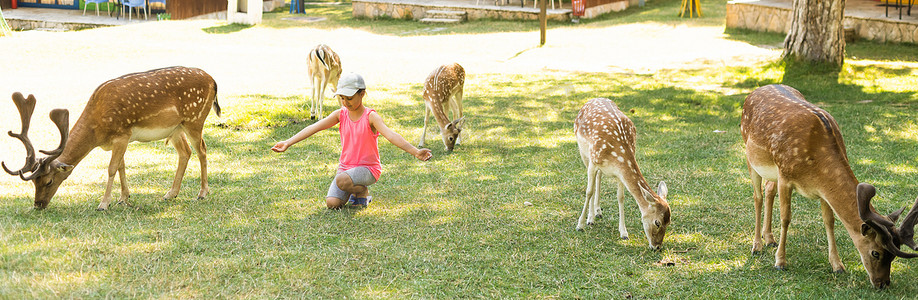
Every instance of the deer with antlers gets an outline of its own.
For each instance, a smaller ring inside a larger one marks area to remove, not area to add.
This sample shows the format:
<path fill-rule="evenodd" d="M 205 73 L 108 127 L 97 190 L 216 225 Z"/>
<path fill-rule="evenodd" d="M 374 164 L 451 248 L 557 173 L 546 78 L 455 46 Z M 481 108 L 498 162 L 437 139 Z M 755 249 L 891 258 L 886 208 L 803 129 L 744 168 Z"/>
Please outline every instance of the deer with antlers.
<path fill-rule="evenodd" d="M 587 184 L 585 202 L 577 224 L 577 230 L 583 230 L 585 224 L 592 225 L 596 217 L 600 217 L 602 212 L 599 203 L 599 188 L 603 174 L 615 178 L 618 188 L 617 196 L 619 211 L 619 231 L 621 239 L 628 239 L 628 234 L 624 221 L 624 190 L 628 191 L 637 203 L 641 214 L 641 220 L 646 238 L 650 247 L 655 250 L 660 249 L 667 228 L 671 221 L 670 216 L 671 211 L 666 198 L 668 191 L 666 184 L 661 181 L 656 192 L 652 190 L 641 173 L 635 158 L 635 149 L 636 131 L 633 123 L 610 99 L 596 98 L 587 102 L 581 109 L 574 122 L 574 128 L 581 159 L 587 169 Z"/>
<path fill-rule="evenodd" d="M 432 112 L 441 132 L 441 137 L 448 152 L 452 151 L 455 145 L 461 143 L 460 135 L 464 124 L 464 118 L 462 112 L 462 103 L 465 74 L 464 68 L 456 62 L 440 66 L 431 72 L 426 79 L 423 94 L 425 109 L 424 126 L 418 147 L 423 147 L 425 143 L 429 116 Z M 454 116 L 451 122 L 447 115 L 448 111 Z"/>
<path fill-rule="evenodd" d="M 779 201 L 781 231 L 775 255 L 775 268 L 786 269 L 786 256 L 787 232 L 791 218 L 791 193 L 795 191 L 808 198 L 819 199 L 828 241 L 829 263 L 835 272 L 844 272 L 845 268 L 839 257 L 834 236 L 835 216 L 839 218 L 853 241 L 873 286 L 880 288 L 890 285 L 890 267 L 894 257 L 915 258 L 918 254 L 902 252 L 898 247 L 903 243 L 917 250 L 913 238 L 913 227 L 918 217 L 918 201 L 898 228 L 894 226 L 902 210 L 886 216 L 879 215 L 869 203 L 876 190 L 867 183 L 858 183 L 850 167 L 844 143 L 837 122 L 826 111 L 806 101 L 800 92 L 786 85 L 768 85 L 755 90 L 746 97 L 741 118 L 741 131 L 746 150 L 747 164 L 752 182 L 755 214 L 753 252 L 757 253 L 763 249 L 761 225 L 763 194 L 763 180 L 774 182 L 767 185 L 766 196 L 773 197 L 776 191 Z M 771 203 L 766 203 L 766 219 L 771 220 Z M 770 224 L 766 223 L 765 231 L 770 236 Z"/>
<path fill-rule="evenodd" d="M 342 70 L 339 57 L 328 45 L 320 44 L 309 52 L 307 60 L 308 70 L 308 75 L 312 84 L 312 99 L 310 111 L 312 119 L 322 118 L 324 111 L 324 98 L 325 88 L 330 84 L 332 92 L 335 92 Z"/>
<path fill-rule="evenodd" d="M 17 92 L 12 97 L 21 116 L 22 130 L 19 134 L 9 132 L 10 136 L 18 139 L 24 144 L 27 154 L 25 165 L 15 172 L 2 163 L 5 171 L 26 181 L 32 181 L 35 186 L 35 208 L 42 209 L 46 207 L 61 184 L 88 153 L 97 147 L 112 151 L 105 193 L 97 210 L 106 210 L 111 202 L 111 193 L 114 177 L 118 172 L 121 185 L 120 202 L 127 203 L 129 192 L 126 179 L 124 157 L 128 143 L 135 141 L 145 142 L 164 139 L 171 141 L 179 156 L 178 166 L 171 189 L 165 194 L 164 199 L 177 197 L 191 151 L 189 144 L 194 147 L 201 165 L 201 188 L 197 199 L 202 199 L 209 194 L 207 179 L 206 148 L 202 135 L 204 123 L 212 107 L 219 116 L 220 110 L 216 97 L 217 87 L 213 78 L 202 70 L 194 68 L 170 67 L 125 75 L 105 82 L 94 91 L 82 114 L 68 134 L 68 110 L 56 109 L 51 112 L 51 118 L 60 131 L 61 139 L 58 149 L 50 151 L 40 151 L 48 156 L 36 160 L 34 149 L 27 135 L 36 101 L 34 96 L 30 95 L 26 98 Z"/>

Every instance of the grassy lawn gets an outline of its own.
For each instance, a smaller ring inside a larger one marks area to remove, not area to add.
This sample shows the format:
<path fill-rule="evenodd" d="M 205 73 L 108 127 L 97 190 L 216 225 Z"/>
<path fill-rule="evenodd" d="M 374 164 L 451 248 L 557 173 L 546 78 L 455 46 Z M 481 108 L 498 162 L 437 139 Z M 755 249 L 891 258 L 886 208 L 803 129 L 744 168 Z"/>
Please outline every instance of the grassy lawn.
<path fill-rule="evenodd" d="M 337 164 L 338 136 L 334 130 L 322 132 L 278 155 L 268 149 L 309 124 L 300 98 L 258 94 L 239 96 L 241 106 L 224 108 L 223 118 L 211 117 L 206 132 L 211 197 L 198 202 L 199 164 L 192 158 L 178 199 L 160 200 L 170 185 L 176 158 L 174 149 L 161 143 L 132 144 L 126 157 L 133 207 L 117 205 L 102 213 L 94 210 L 102 196 L 109 152 L 95 150 L 82 162 L 45 211 L 31 210 L 32 186 L 28 182 L 0 195 L 0 298 L 632 298 L 913 298 L 918 289 L 912 282 L 918 275 L 918 262 L 898 258 L 892 265 L 892 286 L 882 291 L 871 288 L 850 238 L 839 228 L 836 239 L 848 273 L 833 274 L 827 262 L 827 244 L 817 201 L 795 196 L 788 248 L 789 271 L 773 270 L 773 248 L 762 255 L 751 255 L 753 217 L 750 187 L 738 128 L 744 95 L 760 85 L 786 82 L 833 115 L 841 128 L 855 175 L 879 189 L 873 205 L 883 214 L 911 203 L 917 195 L 918 129 L 914 113 L 918 105 L 918 48 L 861 42 L 850 45 L 846 67 L 838 76 L 786 72 L 780 63 L 731 68 L 714 65 L 706 69 L 661 71 L 653 74 L 547 72 L 526 75 L 468 74 L 465 87 L 468 137 L 452 154 L 435 137 L 428 140 L 435 157 L 422 163 L 382 139 L 379 144 L 384 166 L 381 181 L 370 189 L 375 201 L 365 210 L 326 211 L 323 197 Z M 625 204 L 630 240 L 618 239 L 614 187 L 604 179 L 602 202 L 606 217 L 581 233 L 573 230 L 584 200 L 585 170 L 580 161 L 571 123 L 583 103 L 594 97 L 611 98 L 634 122 L 638 131 L 637 159 L 649 183 L 667 181 L 674 219 L 660 252 L 650 251 L 641 231 L 637 206 L 629 195 Z M 366 105 L 379 111 L 390 127 L 416 143 L 423 121 L 420 85 L 379 82 L 369 87 Z M 288 24 L 280 18 L 287 13 L 267 14 L 267 26 L 370 27 L 378 33 L 399 34 L 421 28 L 414 22 L 347 20 L 347 10 L 336 6 L 309 6 L 341 21 Z M 655 14 L 673 15 L 679 1 L 652 1 L 646 10 L 625 12 L 584 24 L 588 26 L 607 26 L 629 22 L 665 22 Z M 520 22 L 520 30 L 532 30 L 525 22 L 482 21 L 449 30 L 485 33 Z M 729 37 L 757 44 L 780 44 L 781 36 L 744 32 L 728 32 Z M 698 26 L 713 26 L 722 20 L 723 7 L 707 9 Z M 674 267 L 657 264 L 663 259 L 675 262 Z"/>

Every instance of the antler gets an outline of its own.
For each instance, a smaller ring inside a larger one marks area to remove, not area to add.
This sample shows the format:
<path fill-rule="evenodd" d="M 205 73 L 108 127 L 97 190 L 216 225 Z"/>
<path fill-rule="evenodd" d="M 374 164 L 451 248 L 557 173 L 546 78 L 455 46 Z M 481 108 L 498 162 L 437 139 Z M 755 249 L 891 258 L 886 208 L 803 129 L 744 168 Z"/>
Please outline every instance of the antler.
<path fill-rule="evenodd" d="M 902 224 L 899 228 L 899 235 L 903 243 L 908 246 L 914 250 L 918 251 L 918 247 L 914 240 L 914 227 L 918 218 L 918 199 L 917 197 L 915 203 L 912 208 L 909 212 L 904 219 Z"/>
<path fill-rule="evenodd" d="M 5 164 L 5 162 L 0 162 L 4 170 L 11 175 L 21 175 L 25 172 L 34 171 L 38 161 L 35 158 L 35 152 L 32 144 L 27 135 L 29 130 L 31 117 L 35 107 L 36 101 L 34 96 L 30 95 L 26 100 L 20 92 L 16 92 L 11 96 L 20 114 L 21 120 L 21 131 L 18 135 L 11 131 L 7 132 L 10 136 L 19 139 L 24 145 L 26 149 L 27 155 L 24 166 L 17 171 L 11 171 Z"/>
<path fill-rule="evenodd" d="M 896 256 L 904 258 L 913 258 L 918 257 L 918 253 L 907 253 L 900 250 L 899 247 L 905 240 L 906 245 L 915 249 L 913 238 L 913 227 L 918 217 L 918 211 L 914 206 L 903 222 L 902 227 L 896 228 L 893 223 L 904 210 L 900 210 L 891 214 L 885 218 L 871 210 L 870 202 L 876 193 L 875 187 L 869 184 L 861 183 L 857 185 L 857 194 L 858 210 L 860 218 L 869 226 L 877 232 L 883 242 L 885 248 Z M 918 200 L 916 200 L 916 206 L 918 206 Z"/>
<path fill-rule="evenodd" d="M 20 174 L 21 178 L 26 181 L 31 180 L 40 175 L 48 171 L 53 161 L 62 154 L 65 146 L 69 137 L 69 111 L 65 109 L 54 109 L 50 112 L 49 116 L 59 130 L 61 136 L 61 140 L 58 148 L 50 151 L 40 150 L 38 151 L 42 153 L 48 155 L 39 160 L 38 167 L 36 171 L 35 171 L 27 177 Z"/>

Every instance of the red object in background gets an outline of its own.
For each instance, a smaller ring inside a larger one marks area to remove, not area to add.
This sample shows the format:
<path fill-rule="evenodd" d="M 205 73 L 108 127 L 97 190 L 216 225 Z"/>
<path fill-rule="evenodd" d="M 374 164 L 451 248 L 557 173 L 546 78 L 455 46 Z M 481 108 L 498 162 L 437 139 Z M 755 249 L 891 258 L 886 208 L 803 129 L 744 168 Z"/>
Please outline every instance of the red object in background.
<path fill-rule="evenodd" d="M 583 0 L 572 0 L 572 11 L 574 16 L 576 16 L 580 17 L 584 16 L 585 8 L 585 6 Z"/>
<path fill-rule="evenodd" d="M 18 0 L 12 0 L 11 3 L 11 5 L 12 9 L 16 9 L 18 5 Z"/>

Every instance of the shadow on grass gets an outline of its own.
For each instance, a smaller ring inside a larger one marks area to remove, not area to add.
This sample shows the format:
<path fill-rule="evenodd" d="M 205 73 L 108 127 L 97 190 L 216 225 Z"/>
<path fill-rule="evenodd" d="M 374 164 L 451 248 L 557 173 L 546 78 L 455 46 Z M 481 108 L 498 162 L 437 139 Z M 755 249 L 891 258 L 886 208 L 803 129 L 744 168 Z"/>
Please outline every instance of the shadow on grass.
<path fill-rule="evenodd" d="M 279 113 L 296 100 L 256 94 L 245 96 L 266 112 L 249 127 L 231 128 L 209 126 L 205 129 L 211 195 L 203 201 L 194 200 L 200 182 L 198 160 L 191 158 L 179 199 L 159 200 L 171 182 L 175 167 L 175 150 L 161 143 L 132 143 L 126 160 L 135 209 L 116 207 L 105 213 L 94 212 L 105 178 L 90 176 L 91 187 L 74 193 L 40 213 L 21 213 L 11 204 L 0 204 L 3 242 L 16 247 L 2 254 L 9 272 L 50 275 L 85 272 L 100 274 L 88 280 L 68 282 L 74 293 L 101 290 L 112 296 L 176 296 L 171 289 L 125 290 L 103 284 L 111 281 L 136 286 L 167 286 L 170 282 L 194 280 L 186 289 L 195 295 L 224 294 L 302 298 L 367 298 L 384 289 L 392 297 L 407 295 L 485 295 L 495 298 L 577 297 L 610 298 L 623 294 L 651 298 L 729 297 L 740 294 L 844 295 L 863 298 L 871 295 L 851 243 L 840 233 L 839 251 L 853 273 L 834 277 L 825 262 L 825 238 L 817 202 L 794 198 L 795 221 L 788 251 L 792 271 L 772 272 L 770 255 L 750 257 L 751 203 L 738 127 L 742 95 L 728 95 L 683 88 L 637 76 L 565 73 L 532 75 L 479 74 L 467 82 L 464 107 L 472 125 L 468 142 L 447 156 L 439 140 L 429 140 L 435 157 L 424 163 L 384 141 L 379 142 L 384 171 L 379 183 L 370 187 L 375 202 L 365 210 L 326 211 L 322 198 L 338 164 L 339 138 L 333 130 L 320 132 L 279 155 L 268 150 L 278 139 L 286 139 L 306 126 L 285 121 L 290 115 Z M 583 201 L 585 176 L 571 125 L 582 104 L 594 97 L 610 97 L 636 123 L 638 162 L 649 183 L 667 181 L 674 216 L 662 253 L 647 249 L 637 206 L 628 194 L 624 218 L 633 238 L 618 239 L 614 190 L 606 179 L 601 199 L 607 217 L 581 233 L 573 229 Z M 872 104 L 866 107 L 835 100 L 832 113 L 840 122 L 858 175 L 867 167 L 888 189 L 900 183 L 900 193 L 915 192 L 891 168 L 913 158 L 914 141 L 892 135 L 908 128 L 908 109 Z M 415 142 L 424 119 L 417 84 L 404 84 L 374 92 L 373 105 L 407 140 Z M 893 275 L 892 295 L 913 294 L 915 288 L 902 282 L 916 271 L 900 265 Z M 103 171 L 105 158 L 77 168 L 74 175 Z M 854 94 L 858 88 L 816 83 L 814 93 L 840 88 Z M 899 93 L 857 93 L 861 96 L 899 101 Z M 878 199 L 875 204 L 881 212 L 900 201 Z M 678 263 L 673 268 L 654 265 L 665 257 Z M 571 87 L 565 92 L 538 93 L 559 86 Z M 874 144 L 887 151 L 854 150 Z M 866 125 L 888 130 L 867 131 Z M 0 203 L 14 197 L 2 194 Z M 401 101 L 406 94 L 414 101 Z"/>

